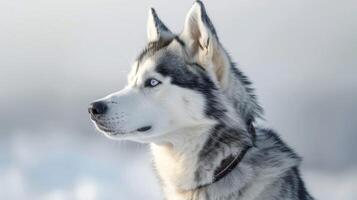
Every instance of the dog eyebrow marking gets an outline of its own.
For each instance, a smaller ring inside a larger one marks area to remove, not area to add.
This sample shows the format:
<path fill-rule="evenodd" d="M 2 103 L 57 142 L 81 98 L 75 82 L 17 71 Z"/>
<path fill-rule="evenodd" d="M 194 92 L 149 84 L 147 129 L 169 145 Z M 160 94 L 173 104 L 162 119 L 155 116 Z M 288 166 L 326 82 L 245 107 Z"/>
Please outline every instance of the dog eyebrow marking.
<path fill-rule="evenodd" d="M 176 41 L 183 47 L 187 46 L 186 45 L 185 42 L 176 35 L 176 36 L 171 39 L 167 40 L 162 40 L 150 42 L 147 45 L 142 51 L 137 58 L 138 63 L 140 63 L 144 58 L 144 57 L 153 55 L 156 52 L 163 48 L 168 46 L 171 42 L 175 40 Z"/>
<path fill-rule="evenodd" d="M 135 72 L 135 76 L 138 73 L 140 65 L 140 64 L 146 56 L 147 57 L 151 56 L 161 49 L 166 47 L 174 41 L 176 41 L 183 47 L 181 48 L 185 48 L 186 45 L 184 41 L 177 35 L 176 34 L 173 38 L 166 40 L 161 40 L 150 42 L 147 45 L 142 51 L 137 58 L 137 63 Z M 197 63 L 196 65 L 198 65 Z"/>
<path fill-rule="evenodd" d="M 154 53 L 167 46 L 171 43 L 173 39 L 170 40 L 162 41 L 161 40 L 152 42 L 149 42 L 142 52 L 141 52 L 137 58 L 138 63 L 142 62 L 143 59 L 148 56 L 152 56 Z"/>

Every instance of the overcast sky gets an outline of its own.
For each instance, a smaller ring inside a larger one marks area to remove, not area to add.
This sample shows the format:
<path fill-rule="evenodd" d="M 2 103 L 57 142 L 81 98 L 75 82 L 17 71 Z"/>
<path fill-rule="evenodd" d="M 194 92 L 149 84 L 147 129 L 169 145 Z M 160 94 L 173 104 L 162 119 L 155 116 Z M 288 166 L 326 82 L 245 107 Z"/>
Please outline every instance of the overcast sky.
<path fill-rule="evenodd" d="M 0 167 L 15 166 L 19 164 L 10 152 L 19 148 L 17 142 L 12 145 L 11 141 L 24 141 L 29 137 L 42 138 L 33 140 L 28 147 L 34 155 L 40 152 L 42 147 L 37 151 L 32 148 L 42 141 L 51 144 L 52 138 L 46 134 L 48 129 L 53 134 L 58 133 L 55 140 L 72 141 L 70 150 L 88 149 L 88 143 L 83 143 L 83 138 L 94 143 L 108 144 L 106 140 L 96 133 L 88 118 L 86 110 L 88 104 L 93 100 L 120 89 L 125 85 L 126 75 L 133 60 L 146 42 L 146 23 L 148 8 L 154 6 L 159 15 L 171 30 L 178 32 L 182 29 L 186 13 L 192 5 L 192 1 L 175 1 L 83 0 L 6 0 L 0 2 L 0 107 L 1 111 L 0 122 Z M 337 172 L 353 170 L 357 169 L 357 120 L 355 116 L 357 112 L 357 4 L 355 0 L 330 1 L 320 0 L 257 0 L 215 1 L 204 1 L 208 12 L 223 44 L 242 70 L 251 78 L 257 91 L 258 97 L 266 112 L 264 123 L 276 129 L 284 139 L 304 157 L 304 168 L 315 172 L 321 170 Z M 120 144 L 110 147 L 123 149 L 121 145 L 130 149 L 133 145 Z M 108 153 L 112 149 L 106 149 L 102 151 Z M 59 152 L 62 144 L 57 144 Z M 99 147 L 106 148 L 106 144 Z"/>

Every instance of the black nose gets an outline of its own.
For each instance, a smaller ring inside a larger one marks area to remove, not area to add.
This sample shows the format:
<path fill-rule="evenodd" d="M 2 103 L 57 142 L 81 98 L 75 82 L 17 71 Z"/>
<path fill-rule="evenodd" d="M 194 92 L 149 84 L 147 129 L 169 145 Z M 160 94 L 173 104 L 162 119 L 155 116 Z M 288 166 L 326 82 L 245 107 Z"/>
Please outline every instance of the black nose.
<path fill-rule="evenodd" d="M 101 101 L 96 102 L 92 103 L 88 109 L 89 113 L 96 115 L 105 114 L 108 109 L 108 108 L 105 102 Z"/>

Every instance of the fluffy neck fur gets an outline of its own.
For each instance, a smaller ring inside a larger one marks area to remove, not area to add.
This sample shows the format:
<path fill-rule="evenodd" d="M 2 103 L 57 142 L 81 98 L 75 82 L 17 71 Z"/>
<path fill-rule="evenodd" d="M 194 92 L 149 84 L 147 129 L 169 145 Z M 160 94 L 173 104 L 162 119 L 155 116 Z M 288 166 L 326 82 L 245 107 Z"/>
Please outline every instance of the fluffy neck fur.
<path fill-rule="evenodd" d="M 222 194 L 228 195 L 238 193 L 242 196 L 242 199 L 253 199 L 262 192 L 266 186 L 277 180 L 280 176 L 299 164 L 300 160 L 298 156 L 284 145 L 278 137 L 274 134 L 269 134 L 269 131 L 258 129 L 255 146 L 251 148 L 235 169 L 222 179 L 203 188 L 199 188 L 200 185 L 212 183 L 214 170 L 218 167 L 221 161 L 229 155 L 239 153 L 242 149 L 241 145 L 233 142 L 229 143 L 229 139 L 220 139 L 221 141 L 215 143 L 219 138 L 212 138 L 212 129 L 202 128 L 196 128 L 198 129 L 190 132 L 183 133 L 182 140 L 178 141 L 175 145 L 169 144 L 151 145 L 155 166 L 161 181 L 164 192 L 168 200 L 208 199 L 204 196 L 210 196 L 210 199 L 217 199 L 222 198 Z M 220 131 L 224 138 L 224 131 L 230 131 L 225 127 L 220 127 L 224 129 L 215 128 L 216 134 Z"/>

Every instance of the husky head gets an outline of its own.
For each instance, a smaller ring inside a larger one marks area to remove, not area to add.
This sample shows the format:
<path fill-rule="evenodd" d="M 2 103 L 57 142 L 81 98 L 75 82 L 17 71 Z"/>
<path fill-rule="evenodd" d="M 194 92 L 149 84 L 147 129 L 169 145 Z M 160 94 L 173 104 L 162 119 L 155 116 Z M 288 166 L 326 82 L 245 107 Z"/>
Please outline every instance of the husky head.
<path fill-rule="evenodd" d="M 170 136 L 179 134 L 185 130 L 200 127 L 209 127 L 230 116 L 234 118 L 239 122 L 244 122 L 248 116 L 252 116 L 253 109 L 239 109 L 248 106 L 244 104 L 250 96 L 249 89 L 244 86 L 245 82 L 233 77 L 241 72 L 232 70 L 232 65 L 228 56 L 219 42 L 216 32 L 201 1 L 196 1 L 187 15 L 182 33 L 177 35 L 171 32 L 158 17 L 154 9 L 150 9 L 147 27 L 148 44 L 135 61 L 128 77 L 128 83 L 125 88 L 96 101 L 90 105 L 89 111 L 96 128 L 112 139 L 124 139 L 142 142 L 155 142 L 164 140 Z M 230 85 L 237 83 L 234 92 L 230 91 Z M 237 92 L 241 96 L 249 96 L 240 98 L 234 98 Z"/>

